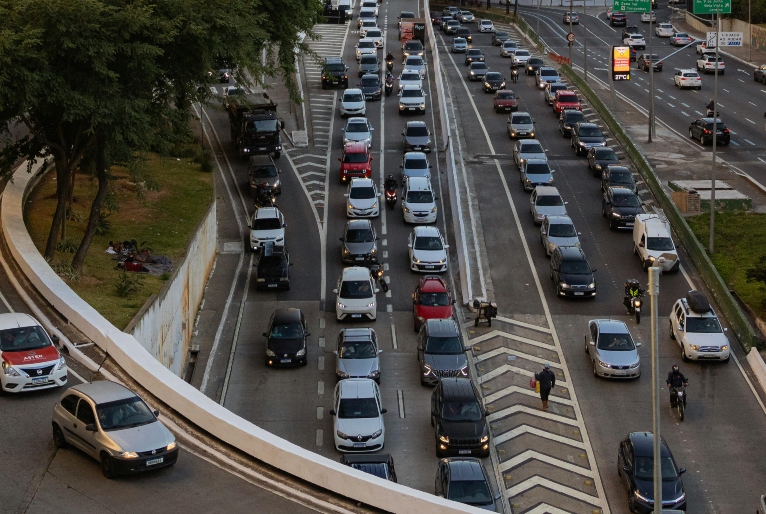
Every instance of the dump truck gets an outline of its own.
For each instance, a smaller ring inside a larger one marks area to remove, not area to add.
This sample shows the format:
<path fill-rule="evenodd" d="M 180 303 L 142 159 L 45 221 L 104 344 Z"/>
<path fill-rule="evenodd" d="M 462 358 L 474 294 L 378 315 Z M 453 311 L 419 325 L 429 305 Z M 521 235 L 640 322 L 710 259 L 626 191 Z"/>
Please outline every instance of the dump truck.
<path fill-rule="evenodd" d="M 247 157 L 258 154 L 272 154 L 276 158 L 280 157 L 282 149 L 280 130 L 284 128 L 284 122 L 277 117 L 277 105 L 270 100 L 264 102 L 263 96 L 251 95 L 237 95 L 229 98 L 227 107 L 230 121 L 231 138 L 241 157 Z"/>

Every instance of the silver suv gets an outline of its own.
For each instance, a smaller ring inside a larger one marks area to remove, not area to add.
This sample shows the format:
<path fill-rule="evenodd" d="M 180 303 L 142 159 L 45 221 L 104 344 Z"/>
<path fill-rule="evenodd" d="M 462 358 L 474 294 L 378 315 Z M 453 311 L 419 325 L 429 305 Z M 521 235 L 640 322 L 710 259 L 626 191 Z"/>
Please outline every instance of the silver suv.
<path fill-rule="evenodd" d="M 681 356 L 684 361 L 693 360 L 721 360 L 728 363 L 730 356 L 730 345 L 725 333 L 728 329 L 722 328 L 717 316 L 703 293 L 699 291 L 694 290 L 687 293 L 686 298 L 682 298 L 676 301 L 671 311 L 669 318 L 671 339 L 676 340 L 681 348 Z"/>

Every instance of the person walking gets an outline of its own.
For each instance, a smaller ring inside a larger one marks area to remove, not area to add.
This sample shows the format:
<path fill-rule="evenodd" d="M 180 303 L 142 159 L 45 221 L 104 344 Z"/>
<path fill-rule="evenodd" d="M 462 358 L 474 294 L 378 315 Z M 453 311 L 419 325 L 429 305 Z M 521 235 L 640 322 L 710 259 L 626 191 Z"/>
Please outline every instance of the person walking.
<path fill-rule="evenodd" d="M 542 410 L 548 410 L 548 399 L 550 391 L 555 385 L 555 375 L 551 370 L 551 365 L 546 362 L 542 371 L 535 374 L 535 379 L 539 382 L 540 388 L 540 395 L 542 402 Z"/>

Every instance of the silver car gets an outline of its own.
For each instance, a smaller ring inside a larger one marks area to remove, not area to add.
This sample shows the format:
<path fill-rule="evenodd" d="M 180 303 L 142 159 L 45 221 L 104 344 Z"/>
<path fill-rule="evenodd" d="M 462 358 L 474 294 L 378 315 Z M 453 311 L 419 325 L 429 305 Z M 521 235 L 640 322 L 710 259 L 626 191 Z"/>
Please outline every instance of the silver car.
<path fill-rule="evenodd" d="M 453 38 L 452 47 L 451 51 L 454 53 L 465 53 L 468 48 L 467 39 L 460 37 Z"/>
<path fill-rule="evenodd" d="M 562 216 L 567 215 L 566 204 L 563 200 L 557 188 L 552 186 L 537 186 L 532 192 L 530 199 L 530 213 L 535 224 L 541 224 L 547 216 Z"/>
<path fill-rule="evenodd" d="M 363 142 L 369 147 L 371 147 L 372 139 L 372 133 L 373 129 L 366 117 L 352 117 L 348 119 L 346 126 L 342 130 L 344 134 L 343 138 L 344 145 L 353 142 Z"/>
<path fill-rule="evenodd" d="M 174 435 L 157 419 L 158 411 L 153 412 L 142 399 L 126 387 L 112 381 L 97 381 L 73 386 L 63 393 L 54 407 L 52 421 L 53 439 L 56 446 L 62 448 L 72 445 L 100 462 L 103 475 L 111 479 L 120 474 L 136 473 L 171 466 L 176 463 L 179 451 Z"/>
<path fill-rule="evenodd" d="M 579 238 L 579 232 L 577 232 L 573 223 L 569 216 L 547 216 L 541 224 L 540 239 L 548 257 L 550 257 L 553 252 L 557 247 L 572 246 L 582 247 Z"/>
<path fill-rule="evenodd" d="M 337 348 L 333 353 L 337 356 L 336 363 L 336 375 L 339 379 L 356 378 L 370 378 L 380 384 L 380 363 L 379 354 L 383 352 L 378 347 L 377 335 L 372 328 L 345 328 L 340 331 L 337 343 Z"/>
<path fill-rule="evenodd" d="M 519 168 L 521 169 L 523 162 L 529 159 L 539 159 L 547 162 L 547 154 L 538 140 L 534 139 L 528 140 L 518 140 L 514 146 L 513 153 L 514 161 Z"/>
<path fill-rule="evenodd" d="M 507 131 L 510 139 L 531 138 L 535 137 L 534 121 L 528 112 L 516 112 L 509 115 L 507 122 Z"/>
<path fill-rule="evenodd" d="M 519 49 L 513 53 L 513 66 L 525 66 L 528 60 L 530 59 L 531 55 L 530 51 L 528 50 Z"/>
<path fill-rule="evenodd" d="M 501 56 L 504 57 L 512 57 L 519 49 L 518 43 L 514 41 L 506 41 L 502 43 Z"/>
<path fill-rule="evenodd" d="M 403 67 L 408 70 L 416 71 L 420 74 L 421 78 L 425 76 L 426 72 L 426 65 L 424 60 L 421 56 L 413 55 L 408 57 L 404 60 Z"/>
<path fill-rule="evenodd" d="M 361 89 L 355 88 L 350 88 L 345 90 L 339 100 L 341 117 L 355 116 L 364 116 L 366 113 L 366 109 L 365 96 Z"/>
<path fill-rule="evenodd" d="M 546 159 L 526 159 L 521 162 L 520 171 L 520 181 L 525 191 L 530 191 L 539 185 L 553 185 L 554 181 L 552 173 L 556 171 L 551 169 Z"/>
<path fill-rule="evenodd" d="M 430 178 L 430 171 L 432 167 L 429 163 L 425 153 L 418 151 L 405 152 L 400 168 L 402 168 L 402 174 L 403 180 L 409 177 L 417 177 L 415 176 Z"/>
<path fill-rule="evenodd" d="M 589 322 L 588 332 L 585 336 L 585 350 L 592 361 L 594 376 L 598 376 L 610 378 L 639 378 L 641 373 L 640 360 L 637 348 L 641 346 L 641 342 L 634 342 L 626 324 L 621 321 L 605 319 L 596 319 Z"/>

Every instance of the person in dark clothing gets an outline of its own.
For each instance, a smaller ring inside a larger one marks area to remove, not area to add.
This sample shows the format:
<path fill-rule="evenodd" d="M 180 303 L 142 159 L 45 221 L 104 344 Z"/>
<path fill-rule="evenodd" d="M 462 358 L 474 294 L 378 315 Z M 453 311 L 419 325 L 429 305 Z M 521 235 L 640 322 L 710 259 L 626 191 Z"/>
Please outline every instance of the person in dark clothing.
<path fill-rule="evenodd" d="M 551 371 L 551 367 L 549 363 L 546 363 L 542 371 L 536 374 L 535 375 L 535 379 L 540 383 L 540 394 L 542 402 L 542 410 L 548 410 L 548 399 L 550 391 L 555 385 L 555 374 Z"/>
<path fill-rule="evenodd" d="M 684 375 L 680 371 L 678 365 L 673 365 L 671 370 L 668 375 L 666 382 L 668 386 L 670 393 L 670 400 L 671 406 L 675 407 L 676 396 L 673 388 L 684 386 L 688 386 L 688 381 Z"/>
<path fill-rule="evenodd" d="M 645 291 L 642 289 L 640 287 L 639 281 L 635 279 L 630 279 L 626 281 L 625 286 L 624 304 L 627 310 L 627 314 L 631 313 L 630 305 L 630 301 L 634 298 L 643 295 Z"/>

